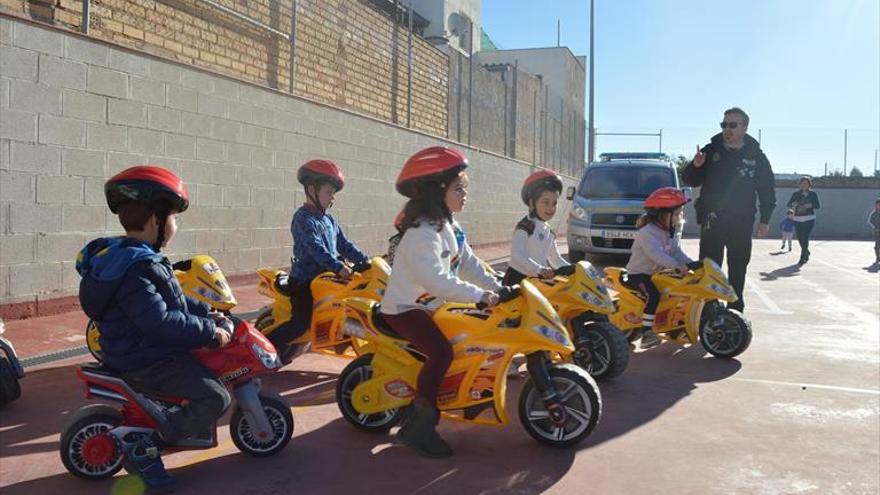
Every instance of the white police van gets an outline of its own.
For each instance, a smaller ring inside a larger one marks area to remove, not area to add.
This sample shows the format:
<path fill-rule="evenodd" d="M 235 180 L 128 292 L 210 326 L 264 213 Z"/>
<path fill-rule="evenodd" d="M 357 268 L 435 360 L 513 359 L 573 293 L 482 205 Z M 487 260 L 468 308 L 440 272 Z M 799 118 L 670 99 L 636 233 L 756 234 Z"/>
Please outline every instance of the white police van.
<path fill-rule="evenodd" d="M 590 164 L 585 170 L 577 187 L 570 187 L 567 192 L 567 198 L 573 201 L 568 221 L 567 238 L 570 258 L 572 262 L 583 260 L 587 253 L 622 254 L 629 255 L 636 232 L 635 222 L 644 213 L 643 204 L 646 197 L 658 188 L 670 186 L 678 188 L 679 182 L 675 167 L 667 155 L 660 153 L 606 153 L 600 155 L 599 160 Z"/>

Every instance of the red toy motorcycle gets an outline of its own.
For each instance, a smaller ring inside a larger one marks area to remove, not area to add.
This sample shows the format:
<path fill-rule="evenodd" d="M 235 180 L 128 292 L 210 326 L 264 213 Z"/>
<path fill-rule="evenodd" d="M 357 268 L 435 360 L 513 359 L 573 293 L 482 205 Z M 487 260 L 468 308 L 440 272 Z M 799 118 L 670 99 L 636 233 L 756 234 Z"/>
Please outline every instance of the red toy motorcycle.
<path fill-rule="evenodd" d="M 97 363 L 80 365 L 77 374 L 86 384 L 86 398 L 101 398 L 121 403 L 121 408 L 98 404 L 84 406 L 73 415 L 61 434 L 60 455 L 65 468 L 74 475 L 89 479 L 111 478 L 122 466 L 121 448 L 133 444 L 142 436 L 151 434 L 163 420 L 167 412 L 181 405 L 182 399 L 144 395 L 135 391 L 115 372 Z M 270 456 L 282 450 L 292 437 L 294 426 L 291 410 L 277 394 L 260 390 L 259 375 L 275 372 L 281 365 L 274 346 L 248 322 L 233 317 L 235 326 L 230 344 L 218 349 L 200 349 L 192 351 L 194 357 L 212 371 L 229 389 L 235 400 L 229 426 L 232 439 L 238 450 L 257 457 Z M 217 429 L 215 424 L 211 431 L 181 441 L 162 450 L 166 452 L 207 449 L 217 447 Z"/>

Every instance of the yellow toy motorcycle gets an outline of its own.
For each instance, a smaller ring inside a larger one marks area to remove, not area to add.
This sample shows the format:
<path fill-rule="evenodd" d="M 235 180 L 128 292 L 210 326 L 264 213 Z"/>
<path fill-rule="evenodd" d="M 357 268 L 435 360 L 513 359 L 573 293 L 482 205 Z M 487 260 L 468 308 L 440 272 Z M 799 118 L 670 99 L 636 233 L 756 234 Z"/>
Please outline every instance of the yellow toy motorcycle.
<path fill-rule="evenodd" d="M 488 308 L 472 304 L 446 303 L 434 313 L 433 319 L 453 346 L 454 359 L 440 387 L 437 406 L 445 418 L 501 427 L 509 422 L 506 406 L 507 369 L 514 354 L 526 354 L 530 377 L 521 390 L 519 401 L 519 417 L 525 430 L 538 441 L 558 447 L 566 447 L 578 443 L 591 433 L 601 417 L 601 396 L 595 381 L 583 369 L 571 364 L 552 363 L 548 355 L 556 353 L 568 356 L 575 351 L 561 320 L 549 303 L 528 280 L 522 286 L 501 289 L 499 306 Z M 345 333 L 355 337 L 361 355 L 347 366 L 339 376 L 336 392 L 337 404 L 346 420 L 359 429 L 371 432 L 385 432 L 400 421 L 402 408 L 413 401 L 417 380 L 424 358 L 414 347 L 385 324 L 376 301 L 360 298 L 344 300 L 345 310 L 342 325 Z"/>
<path fill-rule="evenodd" d="M 310 287 L 314 302 L 310 331 L 290 342 L 275 342 L 272 334 L 284 326 L 291 324 L 292 306 L 288 290 L 288 274 L 281 270 L 265 268 L 258 269 L 259 278 L 258 292 L 263 295 L 272 299 L 272 304 L 261 312 L 255 323 L 255 327 L 275 344 L 278 349 L 286 349 L 281 356 L 282 362 L 288 362 L 309 349 L 334 356 L 354 357 L 354 354 L 348 352 L 351 348 L 351 337 L 343 335 L 338 323 L 342 308 L 341 300 L 350 297 L 359 297 L 378 301 L 383 297 L 391 269 L 382 257 L 374 257 L 367 263 L 355 266 L 350 280 L 342 279 L 330 272 L 322 273 L 312 281 Z"/>
<path fill-rule="evenodd" d="M 718 301 L 735 302 L 738 298 L 720 266 L 707 257 L 693 273 L 680 274 L 673 270 L 664 270 L 654 274 L 651 279 L 662 295 L 655 316 L 653 331 L 664 340 L 673 340 L 680 344 L 696 344 L 698 340 L 708 352 L 718 358 L 732 358 L 744 352 L 750 344 L 752 337 L 751 323 L 739 312 L 721 305 Z M 645 302 L 638 291 L 625 286 L 626 270 L 616 267 L 605 267 L 607 283 L 618 293 L 617 310 L 611 317 L 611 322 L 623 331 L 633 333 L 642 327 L 641 317 Z"/>
<path fill-rule="evenodd" d="M 609 320 L 610 315 L 614 313 L 615 306 L 599 271 L 585 260 L 578 263 L 557 269 L 553 279 L 531 278 L 527 279 L 545 296 L 564 322 L 576 349 L 571 356 L 572 362 L 582 368 L 595 378 L 601 380 L 613 378 L 623 373 L 628 364 L 630 351 L 626 337 Z"/>
<path fill-rule="evenodd" d="M 227 281 L 216 261 L 211 256 L 202 254 L 189 259 L 180 261 L 173 264 L 174 274 L 180 284 L 184 294 L 205 303 L 216 311 L 227 313 L 235 306 L 237 302 Z M 100 331 L 96 322 L 89 320 L 86 330 L 87 347 L 94 358 L 99 362 L 103 361 L 101 347 L 99 341 Z"/>

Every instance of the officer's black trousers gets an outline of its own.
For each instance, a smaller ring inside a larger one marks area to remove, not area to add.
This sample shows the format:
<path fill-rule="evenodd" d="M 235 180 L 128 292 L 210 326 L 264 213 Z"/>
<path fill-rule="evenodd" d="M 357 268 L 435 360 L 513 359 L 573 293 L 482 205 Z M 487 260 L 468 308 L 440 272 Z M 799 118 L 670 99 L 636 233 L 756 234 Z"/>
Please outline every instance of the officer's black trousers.
<path fill-rule="evenodd" d="M 725 248 L 727 252 L 727 266 L 728 278 L 740 299 L 728 306 L 732 309 L 742 311 L 744 307 L 743 292 L 747 267 L 751 257 L 752 241 L 753 219 L 726 219 L 716 218 L 711 222 L 702 224 L 700 243 L 700 259 L 708 257 L 720 265 L 723 263 Z"/>

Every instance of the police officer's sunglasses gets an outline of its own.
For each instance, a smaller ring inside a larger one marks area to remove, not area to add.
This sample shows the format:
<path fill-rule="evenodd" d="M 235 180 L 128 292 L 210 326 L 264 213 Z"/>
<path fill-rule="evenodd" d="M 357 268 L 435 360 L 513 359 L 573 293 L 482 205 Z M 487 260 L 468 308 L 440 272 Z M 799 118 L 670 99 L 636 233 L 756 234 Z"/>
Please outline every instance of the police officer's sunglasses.
<path fill-rule="evenodd" d="M 723 129 L 728 128 L 732 129 L 736 129 L 740 124 L 739 122 L 721 122 L 719 126 Z"/>

